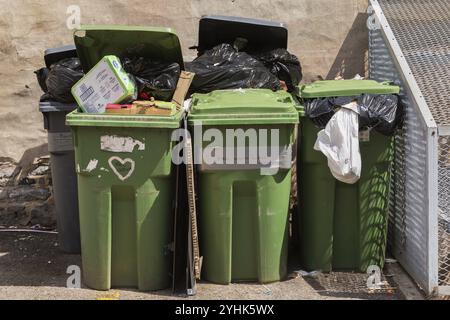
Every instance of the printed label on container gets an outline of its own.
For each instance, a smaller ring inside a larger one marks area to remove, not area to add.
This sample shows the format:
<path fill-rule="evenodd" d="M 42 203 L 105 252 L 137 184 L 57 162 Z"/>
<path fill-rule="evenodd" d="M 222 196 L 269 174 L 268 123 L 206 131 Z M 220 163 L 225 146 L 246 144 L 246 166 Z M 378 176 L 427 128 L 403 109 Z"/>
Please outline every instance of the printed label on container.
<path fill-rule="evenodd" d="M 106 104 L 118 101 L 121 97 L 125 95 L 125 91 L 121 85 L 118 78 L 109 64 L 104 60 L 95 66 L 95 70 L 91 72 L 79 83 L 77 85 L 75 89 L 75 94 L 78 98 L 81 105 L 88 113 L 101 113 L 105 112 Z"/>
<path fill-rule="evenodd" d="M 359 132 L 359 141 L 362 142 L 370 142 L 370 130 L 368 129 L 360 131 Z"/>
<path fill-rule="evenodd" d="M 72 133 L 70 132 L 62 132 L 50 133 L 49 131 L 48 136 L 48 148 L 49 152 L 59 152 L 70 151 L 74 150 L 72 137 Z"/>

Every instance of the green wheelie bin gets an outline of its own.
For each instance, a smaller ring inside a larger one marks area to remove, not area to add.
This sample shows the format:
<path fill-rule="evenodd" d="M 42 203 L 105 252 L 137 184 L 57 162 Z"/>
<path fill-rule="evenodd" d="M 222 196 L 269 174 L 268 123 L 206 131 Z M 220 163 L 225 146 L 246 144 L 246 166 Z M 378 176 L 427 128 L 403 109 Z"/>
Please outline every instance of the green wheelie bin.
<path fill-rule="evenodd" d="M 92 114 L 75 111 L 67 115 L 67 123 L 73 131 L 76 169 L 78 177 L 78 186 L 81 238 L 83 281 L 88 287 L 99 290 L 107 290 L 113 287 L 135 287 L 142 291 L 170 288 L 172 228 L 175 186 L 173 177 L 172 152 L 176 142 L 171 141 L 172 131 L 180 126 L 183 112 L 179 107 L 173 115 L 126 115 Z M 165 28 L 89 26 L 75 32 L 75 42 L 80 59 L 87 73 L 104 55 L 123 57 L 129 54 L 140 57 L 152 58 L 157 61 L 183 64 L 182 56 L 178 38 L 172 30 Z"/>
<path fill-rule="evenodd" d="M 327 159 L 321 152 L 313 149 L 319 129 L 308 117 L 300 117 L 301 125 L 299 131 L 298 164 L 298 221 L 300 255 L 302 266 L 307 270 L 319 270 L 325 272 L 340 270 L 366 272 L 368 267 L 374 265 L 383 268 L 386 246 L 389 192 L 390 186 L 390 172 L 394 151 L 394 139 L 371 130 L 360 133 L 360 149 L 362 168 L 360 180 L 354 184 L 346 184 L 335 179 L 328 168 Z M 362 94 L 399 94 L 399 87 L 369 80 L 333 80 L 331 81 L 319 81 L 300 87 L 300 101 L 304 102 L 308 99 L 358 96 Z"/>
<path fill-rule="evenodd" d="M 224 284 L 241 281 L 256 281 L 263 283 L 278 281 L 286 276 L 287 268 L 289 224 L 289 201 L 291 186 L 292 149 L 297 134 L 298 115 L 291 95 L 283 91 L 274 92 L 266 89 L 249 89 L 245 90 L 220 90 L 205 94 L 194 94 L 192 102 L 192 107 L 187 121 L 195 143 L 194 156 L 197 167 L 199 188 L 199 233 L 201 254 L 203 258 L 202 271 L 202 278 L 215 283 Z M 270 155 L 271 160 L 267 161 L 266 155 Z"/>

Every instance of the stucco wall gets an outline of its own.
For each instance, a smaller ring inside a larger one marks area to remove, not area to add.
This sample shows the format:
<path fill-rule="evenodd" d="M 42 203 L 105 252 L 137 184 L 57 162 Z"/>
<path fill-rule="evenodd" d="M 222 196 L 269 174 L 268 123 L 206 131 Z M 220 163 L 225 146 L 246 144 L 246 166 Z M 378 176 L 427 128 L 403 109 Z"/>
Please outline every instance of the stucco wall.
<path fill-rule="evenodd" d="M 190 0 L 130 0 L 61 0 L 55 1 L 33 0 L 0 0 L 0 102 L 0 157 L 10 157 L 18 161 L 25 151 L 31 149 L 38 153 L 45 151 L 46 135 L 42 123 L 42 117 L 37 108 L 37 103 L 41 94 L 33 71 L 43 66 L 43 53 L 45 49 L 72 42 L 72 32 L 66 28 L 67 10 L 68 5 L 79 5 L 81 9 L 81 23 L 86 24 L 115 24 L 169 26 L 176 29 L 181 40 L 185 56 L 188 60 L 196 54 L 187 48 L 196 44 L 198 20 L 202 15 L 209 14 L 231 15 L 264 19 L 285 22 L 289 29 L 289 50 L 300 57 L 304 70 L 304 81 L 309 81 L 318 77 L 333 78 L 338 75 L 350 77 L 357 73 L 364 74 L 367 48 L 367 32 L 365 27 L 367 0 Z"/>

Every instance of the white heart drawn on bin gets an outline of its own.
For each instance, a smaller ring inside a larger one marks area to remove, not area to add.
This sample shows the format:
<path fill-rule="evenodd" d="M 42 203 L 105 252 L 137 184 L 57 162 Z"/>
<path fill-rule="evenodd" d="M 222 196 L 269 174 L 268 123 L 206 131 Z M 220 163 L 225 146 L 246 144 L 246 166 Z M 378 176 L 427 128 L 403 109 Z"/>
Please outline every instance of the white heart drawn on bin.
<path fill-rule="evenodd" d="M 122 181 L 124 181 L 128 179 L 133 174 L 135 167 L 135 161 L 132 161 L 134 160 L 128 158 L 126 159 L 121 159 L 120 157 L 114 156 L 108 160 L 109 165 L 118 178 Z M 113 164 L 113 161 L 118 161 L 121 165 L 125 165 L 126 163 L 130 163 L 131 165 L 130 171 L 129 171 L 127 175 L 123 176 L 116 168 Z"/>

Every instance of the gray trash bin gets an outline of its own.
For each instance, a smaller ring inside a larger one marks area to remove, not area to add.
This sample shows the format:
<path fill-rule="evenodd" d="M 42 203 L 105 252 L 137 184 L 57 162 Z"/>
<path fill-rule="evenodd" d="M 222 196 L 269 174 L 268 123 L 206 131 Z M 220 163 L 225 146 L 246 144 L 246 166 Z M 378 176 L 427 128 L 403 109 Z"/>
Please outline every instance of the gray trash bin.
<path fill-rule="evenodd" d="M 48 132 L 48 148 L 50 155 L 52 179 L 53 183 L 53 192 L 55 203 L 57 219 L 58 237 L 61 250 L 67 253 L 80 253 L 80 237 L 77 190 L 77 177 L 75 169 L 74 150 L 71 129 L 65 125 L 66 114 L 77 108 L 77 104 L 64 104 L 56 102 L 40 102 L 39 109 L 42 113 L 44 117 L 44 127 Z"/>
<path fill-rule="evenodd" d="M 75 170 L 74 148 L 70 128 L 65 125 L 66 115 L 78 107 L 76 104 L 66 104 L 53 101 L 39 102 L 39 109 L 42 113 L 44 118 L 44 127 L 48 132 L 48 147 L 50 155 L 52 179 L 53 183 L 53 193 L 55 202 L 59 244 L 62 251 L 68 253 L 80 253 L 80 235 L 78 205 L 77 178 Z M 77 57 L 76 49 L 74 45 L 68 45 L 62 47 L 47 49 L 44 55 L 45 66 L 48 68 L 54 63 L 67 58 Z"/>

